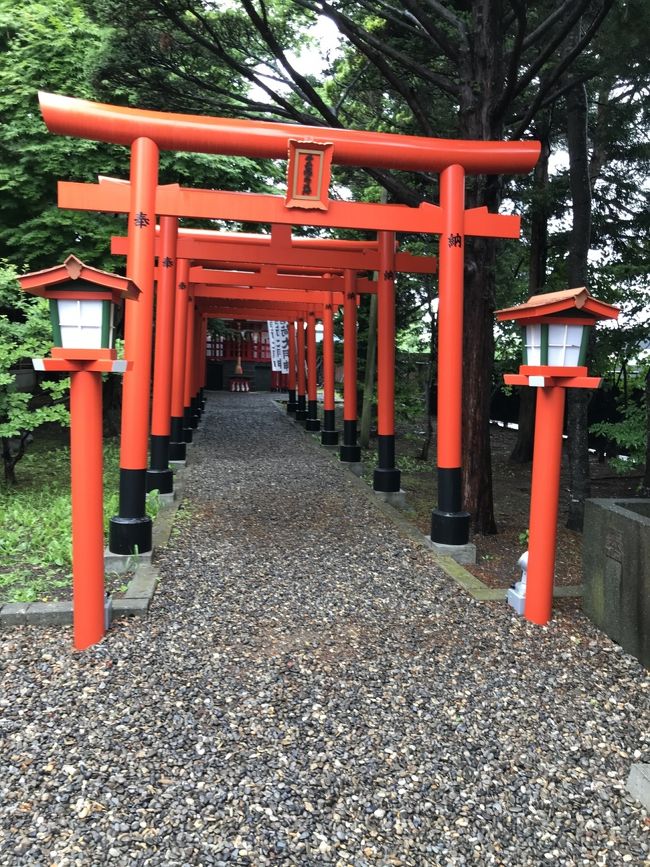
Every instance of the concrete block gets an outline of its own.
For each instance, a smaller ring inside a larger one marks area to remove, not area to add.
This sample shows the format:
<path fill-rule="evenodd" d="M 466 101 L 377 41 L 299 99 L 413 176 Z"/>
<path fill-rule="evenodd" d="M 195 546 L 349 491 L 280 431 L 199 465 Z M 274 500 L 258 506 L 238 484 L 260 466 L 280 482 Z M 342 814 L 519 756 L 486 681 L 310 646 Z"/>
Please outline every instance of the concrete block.
<path fill-rule="evenodd" d="M 505 601 L 506 597 L 506 591 L 502 588 L 492 588 L 485 586 L 485 589 L 478 589 L 471 591 L 471 595 L 475 600 L 484 602 L 489 601 Z"/>
<path fill-rule="evenodd" d="M 584 587 L 583 583 L 578 585 L 568 585 L 555 587 L 553 594 L 554 598 L 576 598 L 584 596 Z"/>
<path fill-rule="evenodd" d="M 39 625 L 43 626 L 58 625 L 68 625 L 72 623 L 72 618 L 73 614 L 71 601 L 65 601 L 63 602 L 52 602 L 46 603 L 40 602 L 32 603 L 28 606 L 26 614 L 26 620 L 29 625 Z"/>
<path fill-rule="evenodd" d="M 476 564 L 476 545 L 469 543 L 462 545 L 450 545 L 433 542 L 430 538 L 425 536 L 424 538 L 425 544 L 433 550 L 437 555 L 450 557 L 458 563 L 463 564 Z"/>
<path fill-rule="evenodd" d="M 374 491 L 375 496 L 381 501 L 397 509 L 406 510 L 409 508 L 406 500 L 406 493 L 403 489 L 399 491 L 390 492 L 378 491 Z"/>
<path fill-rule="evenodd" d="M 143 565 L 137 569 L 135 574 L 129 583 L 127 589 L 124 594 L 124 598 L 130 599 L 135 598 L 146 598 L 150 599 L 154 594 L 157 584 L 158 578 L 153 566 L 149 566 Z"/>
<path fill-rule="evenodd" d="M 507 592 L 507 603 L 512 606 L 518 615 L 523 616 L 525 607 L 525 592 L 517 588 L 510 588 Z"/>
<path fill-rule="evenodd" d="M 159 493 L 158 497 L 162 508 L 166 507 L 174 503 L 175 495 L 174 491 L 169 493 Z"/>
<path fill-rule="evenodd" d="M 123 598 L 121 599 L 114 599 L 112 605 L 112 621 L 126 617 L 146 617 L 150 603 L 150 598 Z"/>
<path fill-rule="evenodd" d="M 650 570 L 646 567 L 650 559 L 650 499 L 593 499 L 586 502 L 583 542 L 584 610 L 588 617 L 611 638 L 646 666 L 650 668 Z"/>
<path fill-rule="evenodd" d="M 186 466 L 187 462 L 186 458 L 185 460 L 169 460 L 168 463 L 171 468 L 181 468 Z"/>
<path fill-rule="evenodd" d="M 174 520 L 180 500 L 172 505 L 174 506 L 167 507 L 159 512 L 153 524 L 152 533 L 152 542 L 154 550 L 164 547 L 168 544 Z"/>
<path fill-rule="evenodd" d="M 105 573 L 110 572 L 120 574 L 134 570 L 139 565 L 145 563 L 150 565 L 152 558 L 152 551 L 143 553 L 122 555 L 111 552 L 107 547 L 104 552 Z"/>
<path fill-rule="evenodd" d="M 627 782 L 626 787 L 629 794 L 644 806 L 646 810 L 650 811 L 650 764 L 644 763 L 636 763 L 631 766 Z"/>
<path fill-rule="evenodd" d="M 357 477 L 362 477 L 364 470 L 364 466 L 362 462 L 350 462 L 340 461 L 341 465 L 349 470 Z"/>
<path fill-rule="evenodd" d="M 21 625 L 25 625 L 27 621 L 27 610 L 30 603 L 5 603 L 0 611 L 0 625 L 2 628 Z"/>

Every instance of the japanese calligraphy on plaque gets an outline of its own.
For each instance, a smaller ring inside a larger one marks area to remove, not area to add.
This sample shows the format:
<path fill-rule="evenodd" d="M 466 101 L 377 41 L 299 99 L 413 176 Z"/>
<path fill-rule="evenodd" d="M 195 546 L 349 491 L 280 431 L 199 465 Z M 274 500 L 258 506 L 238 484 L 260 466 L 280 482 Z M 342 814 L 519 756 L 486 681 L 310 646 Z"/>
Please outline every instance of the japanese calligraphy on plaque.
<path fill-rule="evenodd" d="M 333 144 L 290 140 L 289 145 L 286 206 L 292 208 L 327 210 L 329 202 L 329 188 L 331 177 L 331 168 L 333 152 Z"/>

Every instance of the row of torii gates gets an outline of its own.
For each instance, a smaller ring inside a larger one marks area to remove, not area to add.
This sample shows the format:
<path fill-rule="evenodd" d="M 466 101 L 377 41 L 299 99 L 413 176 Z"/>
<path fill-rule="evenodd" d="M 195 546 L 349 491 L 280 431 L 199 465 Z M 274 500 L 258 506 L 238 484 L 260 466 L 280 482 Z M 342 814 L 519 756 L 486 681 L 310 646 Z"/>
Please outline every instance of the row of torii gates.
<path fill-rule="evenodd" d="M 378 304 L 378 467 L 374 475 L 374 490 L 388 493 L 400 490 L 400 473 L 395 464 L 393 401 L 395 357 L 394 279 L 397 272 L 434 273 L 437 260 L 396 251 L 396 231 L 439 234 L 438 391 L 438 504 L 432 515 L 431 541 L 441 546 L 464 546 L 469 540 L 469 517 L 461 501 L 462 346 L 464 245 L 466 235 L 509 238 L 519 237 L 519 217 L 465 208 L 465 175 L 529 172 L 541 152 L 539 143 L 449 140 L 165 113 L 106 105 L 42 92 L 39 96 L 43 119 L 51 132 L 130 147 L 131 156 L 129 181 L 100 177 L 97 184 L 59 182 L 60 208 L 128 214 L 128 236 L 113 240 L 112 253 L 126 255 L 126 275 L 141 289 L 139 299 L 125 301 L 125 356 L 133 364 L 124 377 L 121 431 L 119 514 L 110 521 L 109 548 L 115 554 L 151 551 L 151 522 L 145 508 L 147 489 L 171 490 L 170 460 L 183 460 L 204 382 L 205 336 L 208 318 L 281 320 L 289 323 L 290 370 L 289 405 L 313 429 L 317 429 L 315 375 L 315 321 L 323 320 L 324 394 L 324 443 L 334 439 L 333 313 L 342 306 L 344 322 L 344 432 L 341 461 L 358 462 L 356 387 L 356 319 L 359 294 L 376 291 Z M 157 184 L 160 149 L 288 160 L 286 196 L 185 188 Z M 332 164 L 440 173 L 440 203 L 415 206 L 334 201 L 329 195 Z M 178 228 L 182 217 L 270 224 L 269 235 L 232 234 Z M 291 226 L 360 229 L 378 232 L 376 241 L 292 238 Z M 360 275 L 376 271 L 375 282 Z M 309 381 L 305 384 L 305 348 Z"/>

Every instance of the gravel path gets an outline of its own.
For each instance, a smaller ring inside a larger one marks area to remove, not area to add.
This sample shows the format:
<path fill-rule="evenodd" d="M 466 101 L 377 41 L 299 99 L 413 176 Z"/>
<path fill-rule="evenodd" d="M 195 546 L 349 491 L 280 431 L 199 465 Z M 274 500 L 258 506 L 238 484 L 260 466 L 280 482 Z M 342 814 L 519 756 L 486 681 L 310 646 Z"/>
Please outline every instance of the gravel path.
<path fill-rule="evenodd" d="M 346 472 L 289 425 L 264 395 L 212 395 L 188 465 L 187 495 L 169 547 L 159 558 L 162 580 L 148 620 L 116 623 L 102 645 L 79 655 L 71 651 L 70 630 L 21 628 L 0 635 L 2 674 L 0 701 L 0 865 L 416 865 L 642 865 L 648 857 L 648 817 L 623 791 L 631 762 L 648 760 L 648 679 L 641 667 L 576 613 L 566 612 L 545 629 L 528 627 L 504 605 L 472 602 L 434 565 L 430 554 L 405 540 L 351 483 Z"/>

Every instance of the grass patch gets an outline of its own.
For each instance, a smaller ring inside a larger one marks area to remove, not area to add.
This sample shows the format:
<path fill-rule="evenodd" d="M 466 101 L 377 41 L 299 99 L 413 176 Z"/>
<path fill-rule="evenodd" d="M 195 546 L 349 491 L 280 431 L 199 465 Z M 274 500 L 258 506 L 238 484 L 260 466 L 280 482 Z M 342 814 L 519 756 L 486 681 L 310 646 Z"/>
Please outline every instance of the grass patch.
<path fill-rule="evenodd" d="M 68 447 L 42 442 L 25 455 L 18 467 L 19 484 L 13 488 L 0 483 L 0 602 L 19 602 L 46 601 L 54 596 L 60 597 L 62 589 L 71 587 L 71 518 L 70 495 L 70 456 Z M 108 441 L 104 448 L 104 529 L 107 534 L 109 519 L 119 511 L 119 447 L 115 441 Z M 153 518 L 158 510 L 158 498 L 156 493 L 148 496 L 147 511 Z"/>

